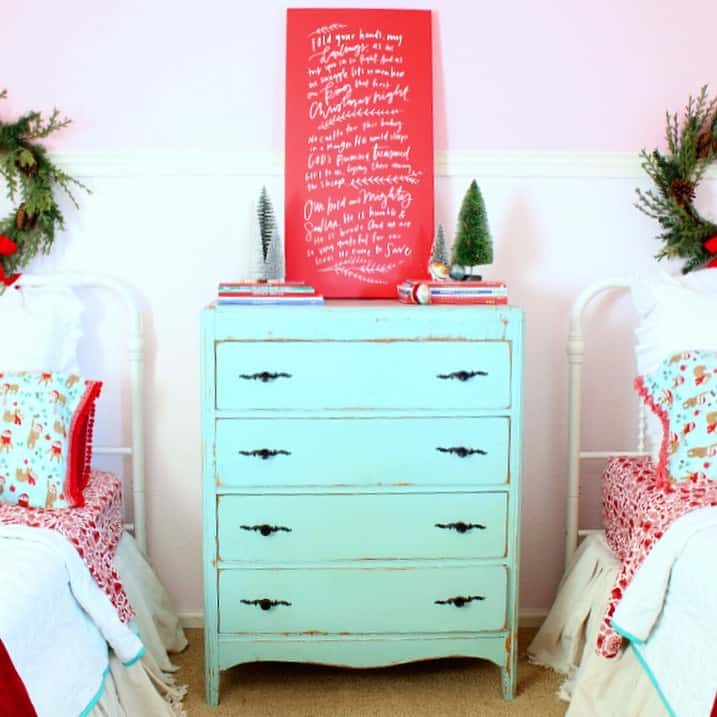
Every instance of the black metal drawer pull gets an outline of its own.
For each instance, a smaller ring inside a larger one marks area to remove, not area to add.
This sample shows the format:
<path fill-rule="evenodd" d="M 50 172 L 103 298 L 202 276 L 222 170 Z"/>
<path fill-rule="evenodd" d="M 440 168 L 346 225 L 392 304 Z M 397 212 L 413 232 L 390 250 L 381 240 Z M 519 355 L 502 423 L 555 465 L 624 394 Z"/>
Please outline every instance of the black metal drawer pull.
<path fill-rule="evenodd" d="M 453 454 L 461 458 L 465 458 L 475 454 L 482 455 L 487 455 L 486 450 L 467 448 L 463 446 L 457 446 L 455 447 L 436 447 L 436 450 L 440 452 Z"/>
<path fill-rule="evenodd" d="M 435 527 L 443 529 L 455 530 L 459 533 L 464 533 L 473 529 L 485 530 L 486 526 L 482 524 L 466 523 L 461 521 L 447 524 L 437 523 L 436 522 Z"/>
<path fill-rule="evenodd" d="M 240 528 L 244 530 L 251 531 L 256 531 L 260 533 L 264 536 L 268 536 L 275 532 L 283 531 L 286 532 L 292 532 L 292 529 L 282 526 L 273 526 L 266 524 L 259 525 L 255 525 L 251 526 L 245 525 L 241 525 Z"/>
<path fill-rule="evenodd" d="M 438 374 L 437 377 L 444 380 L 449 379 L 453 380 L 454 379 L 463 382 L 467 381 L 477 376 L 486 376 L 489 374 L 485 371 L 480 370 L 476 371 L 469 371 L 461 370 L 446 374 Z"/>
<path fill-rule="evenodd" d="M 252 600 L 242 599 L 241 603 L 248 605 L 252 605 L 260 607 L 262 610 L 266 611 L 276 606 L 282 605 L 287 606 L 291 606 L 291 603 L 283 600 L 272 600 L 265 598 L 261 599 L 256 599 Z"/>
<path fill-rule="evenodd" d="M 291 452 L 281 449 L 269 449 L 263 448 L 250 451 L 239 450 L 240 455 L 254 457 L 258 457 L 264 460 L 280 455 L 291 455 Z"/>
<path fill-rule="evenodd" d="M 481 601 L 485 599 L 484 596 L 475 595 L 473 596 L 458 596 L 446 599 L 447 600 L 436 600 L 434 604 L 447 605 L 453 605 L 456 607 L 460 608 L 473 601 Z"/>
<path fill-rule="evenodd" d="M 252 374 L 240 374 L 240 378 L 246 380 L 259 380 L 265 383 L 281 378 L 287 378 L 291 377 L 291 374 L 283 372 L 271 372 L 264 371 Z"/>

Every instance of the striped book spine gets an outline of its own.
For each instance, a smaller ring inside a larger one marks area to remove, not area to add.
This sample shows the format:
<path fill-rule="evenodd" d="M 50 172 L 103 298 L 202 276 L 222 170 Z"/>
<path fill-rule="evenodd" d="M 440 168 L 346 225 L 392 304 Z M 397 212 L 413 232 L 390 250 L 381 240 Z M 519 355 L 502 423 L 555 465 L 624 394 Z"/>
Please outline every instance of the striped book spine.
<path fill-rule="evenodd" d="M 255 287 L 234 287 L 220 286 L 218 290 L 218 294 L 258 295 L 267 295 L 282 294 L 295 295 L 312 294 L 316 292 L 312 286 L 305 286 L 297 287 L 274 285 L 259 285 Z"/>
<path fill-rule="evenodd" d="M 397 295 L 400 302 L 418 304 L 418 289 L 427 289 L 429 298 L 425 303 L 444 304 L 467 304 L 504 305 L 508 303 L 507 287 L 504 282 L 490 282 L 493 286 L 486 286 L 487 282 L 421 282 L 405 281 L 397 286 Z"/>
<path fill-rule="evenodd" d="M 217 301 L 217 306 L 248 305 L 319 305 L 324 304 L 324 297 L 318 295 L 314 296 L 248 296 L 244 297 L 220 298 Z"/>

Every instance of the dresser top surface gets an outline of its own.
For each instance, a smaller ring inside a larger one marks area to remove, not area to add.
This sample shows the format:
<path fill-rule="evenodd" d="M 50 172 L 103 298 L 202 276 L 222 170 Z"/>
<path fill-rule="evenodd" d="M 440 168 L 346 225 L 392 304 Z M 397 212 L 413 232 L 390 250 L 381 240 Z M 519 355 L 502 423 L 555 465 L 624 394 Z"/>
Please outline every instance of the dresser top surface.
<path fill-rule="evenodd" d="M 293 305 L 278 304 L 256 305 L 232 305 L 218 306 L 214 300 L 205 307 L 205 311 L 215 311 L 230 315 L 239 313 L 269 311 L 288 311 L 323 312 L 332 310 L 391 311 L 408 313 L 417 312 L 434 312 L 441 313 L 478 311 L 483 312 L 523 312 L 519 307 L 511 305 L 456 304 L 424 305 L 404 304 L 394 299 L 327 299 L 323 305 Z"/>

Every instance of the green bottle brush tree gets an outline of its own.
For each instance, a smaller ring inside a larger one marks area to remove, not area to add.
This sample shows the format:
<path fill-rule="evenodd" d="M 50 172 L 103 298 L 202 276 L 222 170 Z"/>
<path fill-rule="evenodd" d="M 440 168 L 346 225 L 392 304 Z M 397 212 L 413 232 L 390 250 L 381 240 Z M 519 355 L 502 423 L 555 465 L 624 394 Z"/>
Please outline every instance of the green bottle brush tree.
<path fill-rule="evenodd" d="M 493 263 L 493 248 L 484 201 L 475 178 L 471 183 L 464 197 L 459 214 L 457 228 L 452 251 L 452 259 L 453 267 L 450 274 L 454 278 L 463 278 L 467 268 L 470 273 L 470 267 L 489 264 Z M 481 278 L 469 275 L 464 278 L 478 279 Z"/>

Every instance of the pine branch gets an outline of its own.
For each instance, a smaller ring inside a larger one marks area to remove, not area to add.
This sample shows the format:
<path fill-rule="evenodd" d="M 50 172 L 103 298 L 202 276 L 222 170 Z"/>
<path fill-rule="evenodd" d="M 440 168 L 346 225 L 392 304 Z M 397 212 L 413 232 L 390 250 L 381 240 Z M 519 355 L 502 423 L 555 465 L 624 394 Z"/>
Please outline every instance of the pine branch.
<path fill-rule="evenodd" d="M 666 111 L 666 139 L 670 152 L 673 156 L 677 153 L 677 149 L 679 141 L 678 117 L 676 113 L 673 115 Z"/>
<path fill-rule="evenodd" d="M 24 138 L 29 140 L 45 138 L 54 132 L 67 127 L 73 122 L 68 118 L 62 118 L 59 111 L 55 108 L 46 123 L 43 124 L 41 113 L 31 113 L 28 125 L 28 131 Z"/>

